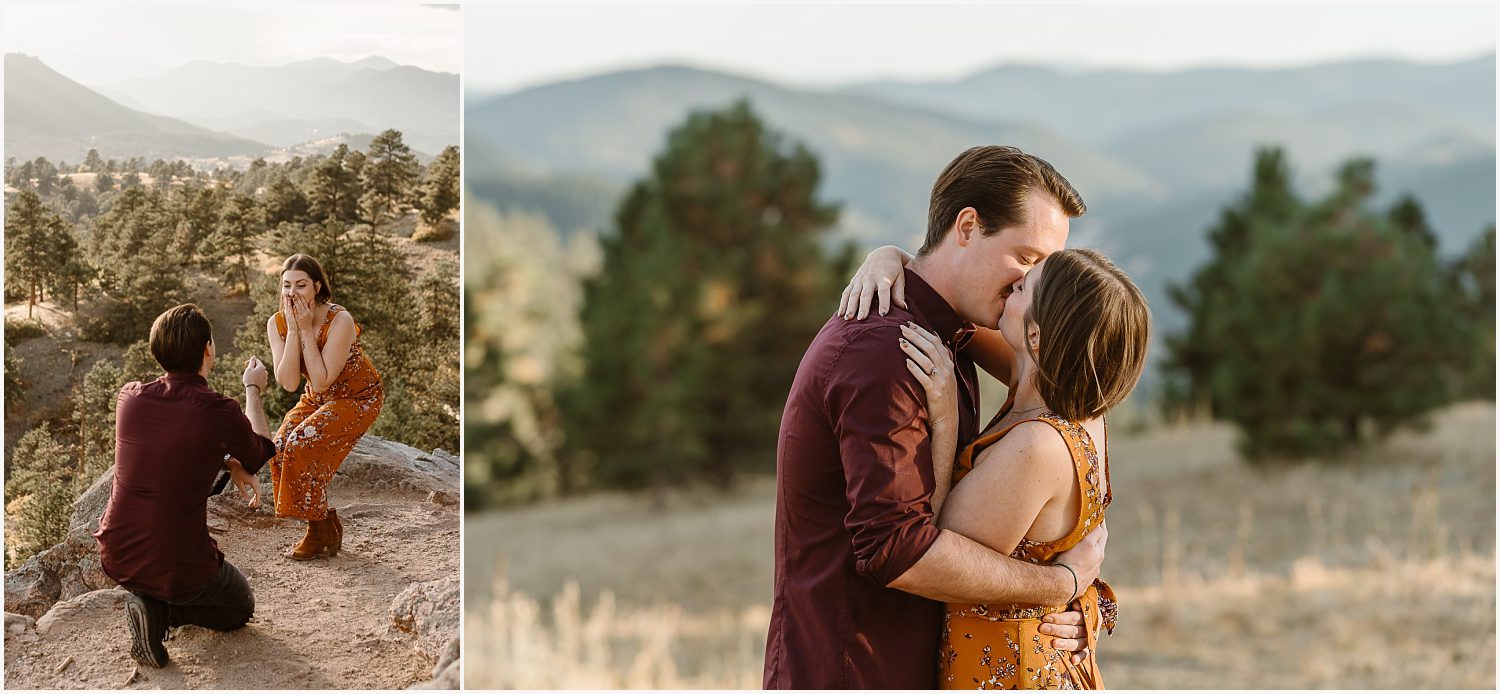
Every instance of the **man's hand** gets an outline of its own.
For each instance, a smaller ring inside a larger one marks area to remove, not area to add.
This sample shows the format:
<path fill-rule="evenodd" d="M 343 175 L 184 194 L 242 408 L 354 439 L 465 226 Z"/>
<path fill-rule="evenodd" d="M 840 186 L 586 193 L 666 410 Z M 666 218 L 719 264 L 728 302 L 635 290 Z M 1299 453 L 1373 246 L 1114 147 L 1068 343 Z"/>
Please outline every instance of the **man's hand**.
<path fill-rule="evenodd" d="M 248 473 L 237 459 L 230 457 L 226 462 L 232 480 L 247 503 L 249 509 L 258 509 L 260 505 L 260 491 L 257 478 Z"/>
<path fill-rule="evenodd" d="M 242 375 L 242 384 L 248 387 L 253 385 L 259 388 L 263 392 L 268 380 L 267 371 L 263 363 L 257 358 L 253 356 L 246 360 L 245 370 Z"/>
<path fill-rule="evenodd" d="M 1083 592 L 1099 575 L 1105 554 L 1105 546 L 1108 534 L 1106 524 L 1102 521 L 1099 526 L 1084 537 L 1075 547 L 1059 554 L 1053 561 L 1053 565 L 1065 564 L 1074 571 L 1077 577 L 1077 587 L 1071 599 L 1076 600 Z"/>
<path fill-rule="evenodd" d="M 1078 586 L 1072 599 L 1076 600 L 1098 576 L 1102 566 L 1108 534 L 1106 523 L 1101 522 L 1100 526 L 1088 534 L 1073 548 L 1060 554 L 1054 559 L 1053 564 L 1065 564 L 1077 574 Z M 1071 652 L 1074 664 L 1081 663 L 1087 655 L 1083 650 L 1086 646 L 1086 625 L 1081 612 L 1073 610 L 1045 616 L 1040 630 L 1044 633 L 1058 637 L 1052 640 L 1052 646 L 1057 649 Z"/>

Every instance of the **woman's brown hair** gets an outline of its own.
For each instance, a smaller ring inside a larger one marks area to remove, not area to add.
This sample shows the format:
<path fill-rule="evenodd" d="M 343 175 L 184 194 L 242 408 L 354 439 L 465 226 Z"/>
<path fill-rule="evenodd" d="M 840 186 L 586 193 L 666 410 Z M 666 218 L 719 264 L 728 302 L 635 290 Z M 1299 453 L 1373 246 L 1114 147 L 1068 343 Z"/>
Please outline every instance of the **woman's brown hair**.
<path fill-rule="evenodd" d="M 304 271 L 310 279 L 318 283 L 319 287 L 315 295 L 315 300 L 320 303 L 331 302 L 331 288 L 326 275 L 320 263 L 314 257 L 298 253 L 287 258 L 282 267 L 282 273 L 294 270 Z"/>
<path fill-rule="evenodd" d="M 1150 311 L 1143 293 L 1124 272 L 1100 252 L 1090 249 L 1069 249 L 1050 254 L 1041 270 L 1024 323 L 1037 325 L 1040 332 L 1038 348 L 1032 355 L 1038 367 L 1036 378 L 1039 392 L 1051 411 L 1073 422 L 1097 418 L 1126 399 L 1142 375 L 1150 332 Z"/>

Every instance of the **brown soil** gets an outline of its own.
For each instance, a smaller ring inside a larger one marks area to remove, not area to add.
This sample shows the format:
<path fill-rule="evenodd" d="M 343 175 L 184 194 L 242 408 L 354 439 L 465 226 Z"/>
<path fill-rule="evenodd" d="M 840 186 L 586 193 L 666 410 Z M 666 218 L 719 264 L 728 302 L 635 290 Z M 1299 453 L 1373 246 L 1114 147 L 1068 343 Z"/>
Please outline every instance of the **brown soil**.
<path fill-rule="evenodd" d="M 415 649 L 413 637 L 394 628 L 389 608 L 394 597 L 413 583 L 457 576 L 459 561 L 459 507 L 426 502 L 409 492 L 378 490 L 337 477 L 330 491 L 346 528 L 344 550 L 336 557 L 297 563 L 282 556 L 302 535 L 303 523 L 240 508 L 237 502 L 214 500 L 210 505 L 209 522 L 221 549 L 246 575 L 255 593 L 257 610 L 247 627 L 227 634 L 191 626 L 171 630 L 166 645 L 172 662 L 162 670 L 137 665 L 129 655 L 129 634 L 119 600 L 105 600 L 58 621 L 43 635 L 32 629 L 5 638 L 5 688 L 92 689 L 399 689 L 430 678 L 433 663 Z"/>

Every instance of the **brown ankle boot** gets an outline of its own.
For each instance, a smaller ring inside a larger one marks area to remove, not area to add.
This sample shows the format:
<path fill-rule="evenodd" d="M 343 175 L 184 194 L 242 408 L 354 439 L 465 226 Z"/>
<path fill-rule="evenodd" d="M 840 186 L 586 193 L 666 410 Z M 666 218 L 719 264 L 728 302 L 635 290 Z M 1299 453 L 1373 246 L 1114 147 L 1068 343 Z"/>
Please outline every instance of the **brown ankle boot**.
<path fill-rule="evenodd" d="M 292 559 L 302 561 L 312 559 L 325 550 L 329 550 L 330 556 L 336 555 L 335 536 L 332 520 L 309 520 L 306 533 L 298 544 L 287 556 Z"/>
<path fill-rule="evenodd" d="M 328 511 L 327 520 L 332 522 L 333 541 L 329 556 L 335 556 L 337 551 L 342 550 L 342 545 L 343 525 L 338 517 L 336 509 L 330 507 Z"/>

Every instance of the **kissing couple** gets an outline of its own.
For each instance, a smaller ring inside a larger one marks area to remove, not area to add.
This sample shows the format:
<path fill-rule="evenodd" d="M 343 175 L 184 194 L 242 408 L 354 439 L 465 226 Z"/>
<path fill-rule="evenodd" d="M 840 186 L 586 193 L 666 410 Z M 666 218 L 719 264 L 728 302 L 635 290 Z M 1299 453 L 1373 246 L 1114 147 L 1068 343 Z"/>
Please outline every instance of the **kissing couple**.
<path fill-rule="evenodd" d="M 914 258 L 895 246 L 873 250 L 846 289 L 839 309 L 808 346 L 788 396 L 778 440 L 774 596 L 762 681 L 766 689 L 899 689 L 1103 688 L 1095 655 L 1100 631 L 1114 629 L 1115 593 L 1099 578 L 1107 537 L 1103 514 L 1111 501 L 1106 413 L 1129 396 L 1144 368 L 1151 319 L 1144 296 L 1126 274 L 1097 250 L 1065 250 L 1070 220 L 1086 211 L 1078 191 L 1046 161 L 1012 147 L 982 146 L 961 153 L 932 186 L 926 239 Z M 1009 397 L 984 427 L 980 427 L 978 368 L 1007 385 Z"/>

